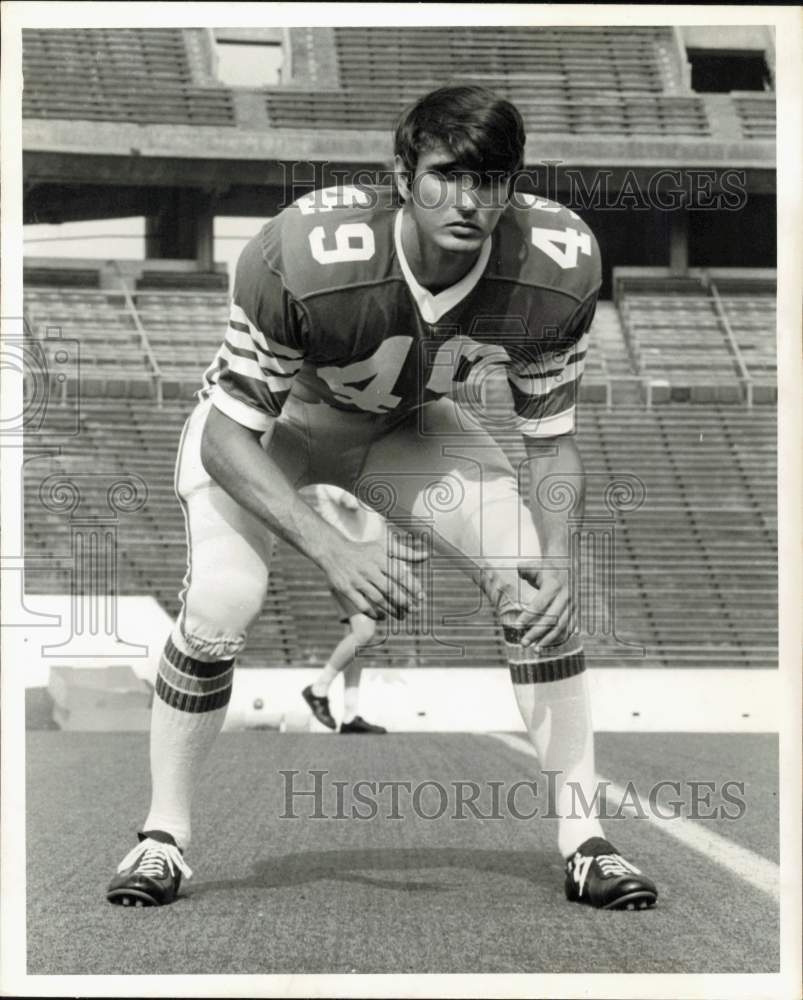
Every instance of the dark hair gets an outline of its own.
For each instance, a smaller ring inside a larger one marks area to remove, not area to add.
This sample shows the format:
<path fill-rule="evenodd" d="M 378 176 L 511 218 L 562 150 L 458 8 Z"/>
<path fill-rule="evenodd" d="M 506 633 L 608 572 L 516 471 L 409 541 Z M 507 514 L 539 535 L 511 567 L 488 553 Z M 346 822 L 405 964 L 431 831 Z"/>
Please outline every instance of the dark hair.
<path fill-rule="evenodd" d="M 513 104 L 483 87 L 474 85 L 444 86 L 425 95 L 402 112 L 395 131 L 395 152 L 402 160 L 407 171 L 414 174 L 420 154 L 439 144 L 446 146 L 460 165 L 483 174 L 512 174 L 522 168 L 524 147 L 526 139 L 521 115 Z"/>

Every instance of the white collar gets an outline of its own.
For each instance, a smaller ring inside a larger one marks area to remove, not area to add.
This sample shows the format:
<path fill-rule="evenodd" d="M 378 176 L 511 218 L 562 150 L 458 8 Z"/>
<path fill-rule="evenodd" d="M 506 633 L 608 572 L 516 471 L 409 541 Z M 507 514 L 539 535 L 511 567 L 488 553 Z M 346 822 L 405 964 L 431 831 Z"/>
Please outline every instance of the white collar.
<path fill-rule="evenodd" d="M 436 294 L 430 292 L 419 284 L 414 276 L 406 258 L 402 244 L 402 209 L 398 209 L 394 225 L 394 243 L 403 276 L 416 302 L 425 322 L 434 323 L 466 297 L 473 289 L 481 278 L 489 259 L 492 245 L 492 237 L 487 237 L 482 246 L 478 259 L 468 273 L 455 284 Z"/>

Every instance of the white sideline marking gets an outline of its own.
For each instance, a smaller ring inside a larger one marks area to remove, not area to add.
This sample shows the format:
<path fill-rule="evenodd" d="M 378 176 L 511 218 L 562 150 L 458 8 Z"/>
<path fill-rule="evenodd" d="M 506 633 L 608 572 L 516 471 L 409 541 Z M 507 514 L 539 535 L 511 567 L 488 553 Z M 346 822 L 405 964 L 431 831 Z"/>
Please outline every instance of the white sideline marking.
<path fill-rule="evenodd" d="M 769 896 L 778 903 L 780 899 L 780 869 L 778 865 L 747 848 L 737 845 L 719 834 L 681 816 L 670 821 L 662 820 L 652 814 L 648 802 L 639 795 L 639 802 L 648 822 L 661 831 L 734 874 L 754 888 Z M 489 735 L 515 750 L 537 759 L 537 753 L 525 737 L 502 733 L 490 733 Z M 621 801 L 625 794 L 625 789 L 614 783 L 608 783 L 607 789 Z"/>

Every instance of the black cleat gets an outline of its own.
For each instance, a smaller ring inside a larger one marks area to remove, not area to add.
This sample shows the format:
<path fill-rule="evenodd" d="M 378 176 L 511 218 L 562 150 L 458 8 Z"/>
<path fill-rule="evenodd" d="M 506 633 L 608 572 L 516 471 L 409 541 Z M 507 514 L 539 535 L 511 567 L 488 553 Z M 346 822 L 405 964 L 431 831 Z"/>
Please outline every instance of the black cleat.
<path fill-rule="evenodd" d="M 311 684 L 302 691 L 302 696 L 310 708 L 316 719 L 323 725 L 332 730 L 336 730 L 337 727 L 336 722 L 331 713 L 329 705 L 329 700 L 327 696 L 318 696 L 313 693 Z"/>
<path fill-rule="evenodd" d="M 362 733 L 387 734 L 387 729 L 381 726 L 370 724 L 360 716 L 357 715 L 349 722 L 342 723 L 340 727 L 340 733 Z"/>
<path fill-rule="evenodd" d="M 633 910 L 651 908 L 656 904 L 658 892 L 655 884 L 621 856 L 611 844 L 603 838 L 593 837 L 585 841 L 566 862 L 565 892 L 567 900 L 586 903 L 596 908 Z"/>
<path fill-rule="evenodd" d="M 189 878 L 192 874 L 172 836 L 161 831 L 149 831 L 138 835 L 141 841 L 122 861 L 107 890 L 106 897 L 109 902 L 124 906 L 145 907 L 167 905 L 176 899 L 181 882 L 182 874 Z"/>

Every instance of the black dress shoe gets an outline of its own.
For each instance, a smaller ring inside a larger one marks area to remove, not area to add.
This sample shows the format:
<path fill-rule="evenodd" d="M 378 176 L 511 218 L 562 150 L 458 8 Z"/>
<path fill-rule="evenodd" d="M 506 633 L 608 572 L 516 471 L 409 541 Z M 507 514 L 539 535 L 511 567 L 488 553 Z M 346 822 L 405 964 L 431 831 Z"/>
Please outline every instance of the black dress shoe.
<path fill-rule="evenodd" d="M 381 726 L 370 724 L 360 716 L 356 715 L 350 722 L 342 723 L 340 727 L 340 733 L 362 733 L 387 734 L 387 729 Z"/>
<path fill-rule="evenodd" d="M 316 719 L 323 725 L 332 730 L 336 730 L 337 726 L 329 708 L 329 700 L 327 696 L 318 696 L 313 693 L 311 684 L 302 691 L 302 696 L 310 708 Z"/>

